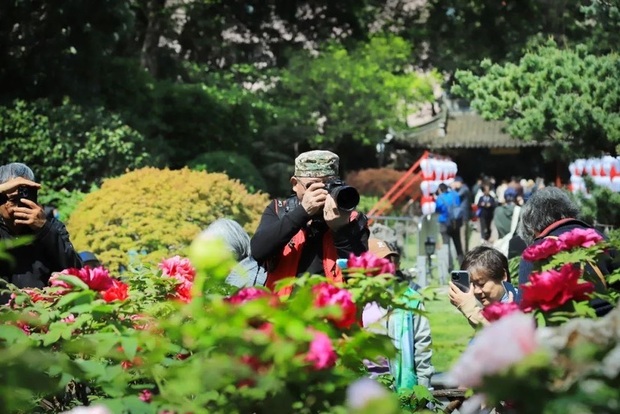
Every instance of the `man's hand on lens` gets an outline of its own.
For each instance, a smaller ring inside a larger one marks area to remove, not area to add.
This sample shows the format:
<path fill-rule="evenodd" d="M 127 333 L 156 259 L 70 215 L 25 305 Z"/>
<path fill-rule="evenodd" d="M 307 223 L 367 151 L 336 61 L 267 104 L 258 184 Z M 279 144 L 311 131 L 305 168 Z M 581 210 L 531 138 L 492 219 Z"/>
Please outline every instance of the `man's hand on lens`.
<path fill-rule="evenodd" d="M 350 221 L 351 212 L 346 212 L 342 211 L 338 208 L 336 203 L 334 199 L 329 194 L 325 201 L 323 212 L 323 216 L 326 223 L 332 231 L 336 231 L 345 225 Z"/>
<path fill-rule="evenodd" d="M 38 205 L 32 201 L 24 198 L 20 200 L 26 207 L 15 207 L 13 210 L 14 224 L 28 225 L 33 230 L 39 230 L 44 226 L 47 220 L 44 210 Z"/>
<path fill-rule="evenodd" d="M 311 216 L 316 215 L 323 207 L 325 203 L 328 193 L 323 182 L 315 182 L 310 185 L 305 191 L 302 199 L 301 204 L 307 213 Z"/>

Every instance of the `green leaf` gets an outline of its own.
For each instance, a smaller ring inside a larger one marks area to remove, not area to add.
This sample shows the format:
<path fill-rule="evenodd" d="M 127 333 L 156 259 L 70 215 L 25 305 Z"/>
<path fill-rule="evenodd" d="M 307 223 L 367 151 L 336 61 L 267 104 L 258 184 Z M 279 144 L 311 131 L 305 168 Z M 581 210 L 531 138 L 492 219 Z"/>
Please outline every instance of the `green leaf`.
<path fill-rule="evenodd" d="M 27 335 L 18 327 L 11 325 L 4 324 L 0 326 L 0 339 L 7 342 L 9 344 L 13 344 L 20 341 L 27 339 Z"/>
<path fill-rule="evenodd" d="M 124 337 L 122 338 L 121 339 L 121 345 L 126 356 L 129 361 L 133 360 L 136 354 L 138 346 L 138 341 L 136 338 L 132 337 Z"/>
<path fill-rule="evenodd" d="M 59 309 L 74 302 L 79 302 L 80 304 L 89 303 L 94 299 L 95 291 L 85 290 L 84 291 L 74 292 L 69 293 L 65 295 L 60 299 L 56 305 Z"/>
<path fill-rule="evenodd" d="M 59 273 L 55 273 L 55 275 L 57 279 L 58 280 L 66 282 L 72 286 L 80 288 L 82 290 L 89 290 L 89 288 L 87 284 L 79 278 L 75 276 L 71 275 L 67 275 Z"/>

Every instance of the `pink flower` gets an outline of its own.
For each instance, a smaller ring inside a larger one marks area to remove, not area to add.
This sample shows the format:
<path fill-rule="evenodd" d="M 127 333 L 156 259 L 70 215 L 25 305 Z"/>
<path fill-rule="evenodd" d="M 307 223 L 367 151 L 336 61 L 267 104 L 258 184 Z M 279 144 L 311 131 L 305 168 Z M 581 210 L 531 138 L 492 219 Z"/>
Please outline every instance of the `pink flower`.
<path fill-rule="evenodd" d="M 535 333 L 535 320 L 530 316 L 517 311 L 487 326 L 477 335 L 449 372 L 448 377 L 451 383 L 466 387 L 477 387 L 481 385 L 485 377 L 496 374 L 517 363 L 537 350 L 538 346 Z"/>
<path fill-rule="evenodd" d="M 171 258 L 162 260 L 158 266 L 162 271 L 163 275 L 176 278 L 181 282 L 193 282 L 196 274 L 196 270 L 195 270 L 188 258 L 182 258 L 178 255 Z"/>
<path fill-rule="evenodd" d="M 66 289 L 60 293 L 65 293 L 71 290 L 72 286 L 68 283 L 59 279 L 59 275 L 62 274 L 67 275 L 70 270 L 76 270 L 75 274 L 70 274 L 77 277 L 79 277 L 79 275 L 77 271 L 79 269 L 66 269 L 59 273 L 55 273 L 50 277 L 49 282 L 51 287 L 59 287 L 64 289 Z"/>
<path fill-rule="evenodd" d="M 116 300 L 123 301 L 128 298 L 128 286 L 124 283 L 116 279 L 112 279 L 112 286 L 108 289 L 102 292 L 102 298 L 107 302 L 111 302 Z"/>
<path fill-rule="evenodd" d="M 78 277 L 86 283 L 90 289 L 97 291 L 104 291 L 110 288 L 113 284 L 113 280 L 110 276 L 108 271 L 104 267 L 100 266 L 95 268 L 91 268 L 88 266 L 84 266 L 78 273 Z"/>
<path fill-rule="evenodd" d="M 561 251 L 566 249 L 564 242 L 559 239 L 553 238 L 545 238 L 539 243 L 531 245 L 525 249 L 522 255 L 523 259 L 534 262 L 534 261 L 543 260 L 548 258 L 556 254 Z"/>
<path fill-rule="evenodd" d="M 347 407 L 355 411 L 364 409 L 370 402 L 387 398 L 389 398 L 391 394 L 387 389 L 375 380 L 368 378 L 361 378 L 348 386 L 346 394 L 346 403 Z"/>
<path fill-rule="evenodd" d="M 559 240 L 565 245 L 567 250 L 571 249 L 575 247 L 585 247 L 585 248 L 593 246 L 603 240 L 603 237 L 592 228 L 582 229 L 584 228 L 576 228 L 568 232 L 564 233 L 559 236 Z"/>
<path fill-rule="evenodd" d="M 556 308 L 571 300 L 575 300 L 579 301 L 588 299 L 588 294 L 594 290 L 593 284 L 589 282 L 579 283 L 581 274 L 581 269 L 569 263 L 564 265 L 558 270 L 553 269 L 545 272 L 536 273 L 532 273 L 529 278 L 529 282 L 520 286 L 522 293 L 520 307 L 524 312 L 530 312 L 536 309 L 540 309 L 544 311 L 548 311 Z"/>
<path fill-rule="evenodd" d="M 142 390 L 139 397 L 140 399 L 141 400 L 145 402 L 150 403 L 152 399 L 152 392 L 149 390 Z"/>
<path fill-rule="evenodd" d="M 344 329 L 348 328 L 356 322 L 357 310 L 355 303 L 353 302 L 351 293 L 347 290 L 330 284 L 326 282 L 322 282 L 314 286 L 312 290 L 315 296 L 314 306 L 321 308 L 329 306 L 336 306 L 340 308 L 342 314 L 338 317 L 329 317 L 337 327 Z"/>
<path fill-rule="evenodd" d="M 75 322 L 76 319 L 74 315 L 72 314 L 70 314 L 66 317 L 61 319 L 61 321 L 66 323 L 69 324 Z"/>
<path fill-rule="evenodd" d="M 347 262 L 347 268 L 352 269 L 364 269 L 367 276 L 375 276 L 381 274 L 395 274 L 395 265 L 388 259 L 376 257 L 376 256 L 369 252 L 365 252 L 358 256 L 351 254 Z"/>
<path fill-rule="evenodd" d="M 271 297 L 272 295 L 271 293 L 259 288 L 253 287 L 247 287 L 241 289 L 233 295 L 226 300 L 231 304 L 238 305 L 244 303 L 248 301 L 254 300 L 265 297 Z"/>
<path fill-rule="evenodd" d="M 309 350 L 305 358 L 305 361 L 312 363 L 313 367 L 317 370 L 325 369 L 334 366 L 337 359 L 337 355 L 335 352 L 330 339 L 325 333 L 318 331 L 313 331 L 314 337 L 310 343 Z"/>
<path fill-rule="evenodd" d="M 482 314 L 484 318 L 491 322 L 495 321 L 514 312 L 519 310 L 519 306 L 515 302 L 503 303 L 499 302 L 495 302 L 483 308 Z"/>

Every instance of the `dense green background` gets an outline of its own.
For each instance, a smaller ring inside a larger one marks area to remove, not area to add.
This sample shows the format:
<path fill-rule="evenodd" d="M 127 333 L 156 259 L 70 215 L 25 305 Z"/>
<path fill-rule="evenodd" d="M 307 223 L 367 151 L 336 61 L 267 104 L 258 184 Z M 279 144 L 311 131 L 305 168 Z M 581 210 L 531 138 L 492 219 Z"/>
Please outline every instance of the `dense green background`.
<path fill-rule="evenodd" d="M 172 6 L 164 0 L 67 0 L 60 3 L 49 0 L 7 0 L 0 3 L 0 151 L 4 160 L 30 162 L 48 189 L 87 190 L 104 178 L 144 165 L 175 168 L 191 165 L 226 171 L 254 187 L 278 195 L 287 194 L 291 160 L 298 151 L 320 147 L 339 151 L 345 171 L 376 166 L 375 146 L 390 129 L 405 129 L 403 114 L 415 110 L 417 104 L 434 101 L 433 86 L 449 90 L 457 79 L 461 84 L 454 91 L 468 98 L 486 117 L 510 120 L 510 132 L 525 139 L 540 139 L 551 136 L 565 152 L 613 150 L 618 138 L 618 87 L 619 1 L 501 0 L 430 0 L 426 2 L 363 0 L 268 1 L 195 0 Z"/>

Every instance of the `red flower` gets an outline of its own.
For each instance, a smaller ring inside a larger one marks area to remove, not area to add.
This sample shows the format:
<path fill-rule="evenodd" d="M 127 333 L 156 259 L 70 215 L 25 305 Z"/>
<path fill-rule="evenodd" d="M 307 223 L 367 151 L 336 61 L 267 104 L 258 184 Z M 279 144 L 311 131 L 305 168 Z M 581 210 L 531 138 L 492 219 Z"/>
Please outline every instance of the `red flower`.
<path fill-rule="evenodd" d="M 556 254 L 561 251 L 566 249 L 564 242 L 559 239 L 553 238 L 545 238 L 539 243 L 530 246 L 525 249 L 522 255 L 523 259 L 533 262 L 535 261 L 547 259 L 547 258 Z"/>
<path fill-rule="evenodd" d="M 395 266 L 389 259 L 376 257 L 376 256 L 369 252 L 365 252 L 358 256 L 353 255 L 355 254 L 350 254 L 347 264 L 347 268 L 352 269 L 364 269 L 367 276 L 375 276 L 381 274 L 395 274 Z"/>
<path fill-rule="evenodd" d="M 330 284 L 326 282 L 322 282 L 314 286 L 312 290 L 315 296 L 314 305 L 319 308 L 330 306 L 338 306 L 341 310 L 341 316 L 337 317 L 329 317 L 337 327 L 344 329 L 348 328 L 356 322 L 357 310 L 356 306 L 352 299 L 351 293 L 347 290 Z"/>
<path fill-rule="evenodd" d="M 269 297 L 274 296 L 269 292 L 265 291 L 265 290 L 253 287 L 247 287 L 239 290 L 233 295 L 226 300 L 232 304 L 237 305 L 253 300 L 265 297 Z"/>
<path fill-rule="evenodd" d="M 46 301 L 49 299 L 38 289 L 23 289 L 22 291 L 28 295 L 33 303 L 34 303 L 41 301 Z"/>
<path fill-rule="evenodd" d="M 337 356 L 330 339 L 325 333 L 318 331 L 313 331 L 314 337 L 310 343 L 309 350 L 305 358 L 305 361 L 310 362 L 315 369 L 319 370 L 329 368 L 335 365 L 337 360 Z"/>
<path fill-rule="evenodd" d="M 123 301 L 128 298 L 128 286 L 124 283 L 116 279 L 112 279 L 112 286 L 108 289 L 102 292 L 102 298 L 107 302 L 111 302 L 116 300 Z"/>
<path fill-rule="evenodd" d="M 529 283 L 521 285 L 522 297 L 520 305 L 521 309 L 526 312 L 530 312 L 536 309 L 540 309 L 544 311 L 548 311 L 556 308 L 571 300 L 575 300 L 579 301 L 588 299 L 588 294 L 595 290 L 591 282 L 579 283 L 582 270 L 569 263 L 564 265 L 558 270 L 551 270 L 544 272 L 530 274 Z"/>
<path fill-rule="evenodd" d="M 192 288 L 192 284 L 190 283 L 183 283 L 179 285 L 178 285 L 175 292 L 174 298 L 175 298 L 185 303 L 187 303 L 191 302 L 192 298 L 191 290 Z"/>
<path fill-rule="evenodd" d="M 589 228 L 585 229 L 581 228 L 576 228 L 568 232 L 564 233 L 559 236 L 559 240 L 565 244 L 567 250 L 571 249 L 575 247 L 585 247 L 585 248 L 593 246 L 603 240 L 603 237 L 593 229 Z"/>
<path fill-rule="evenodd" d="M 512 313 L 519 310 L 519 306 L 515 302 L 511 302 L 507 303 L 496 302 L 491 304 L 487 306 L 482 310 L 482 314 L 484 318 L 491 322 L 498 320 L 503 317 Z"/>

